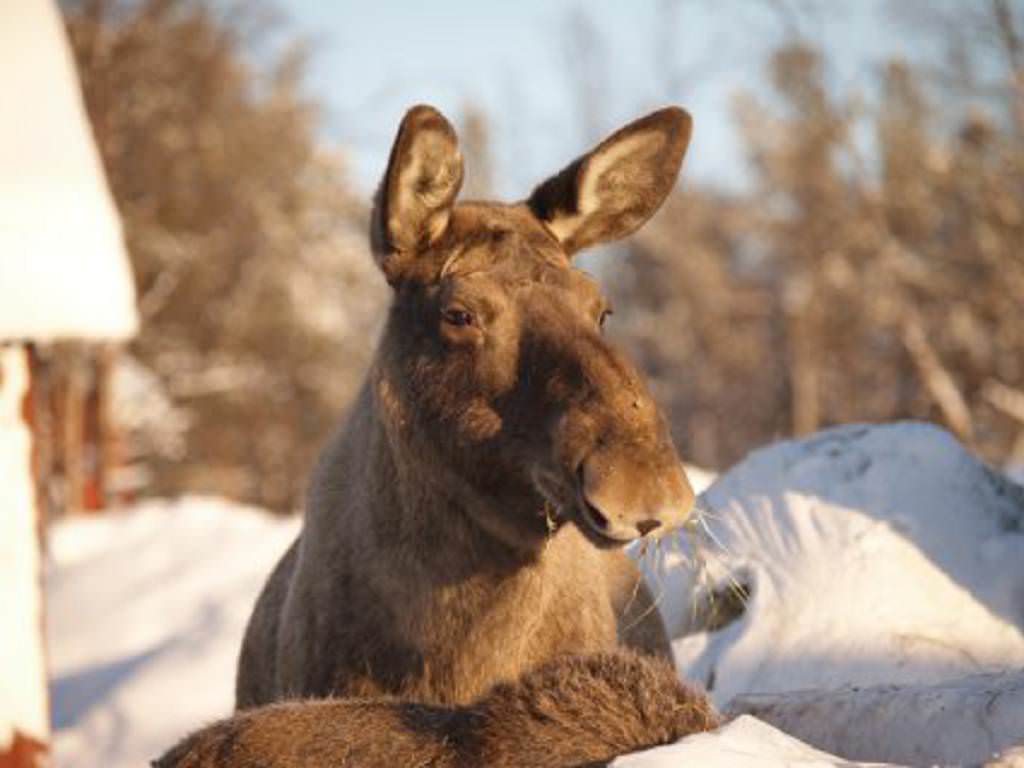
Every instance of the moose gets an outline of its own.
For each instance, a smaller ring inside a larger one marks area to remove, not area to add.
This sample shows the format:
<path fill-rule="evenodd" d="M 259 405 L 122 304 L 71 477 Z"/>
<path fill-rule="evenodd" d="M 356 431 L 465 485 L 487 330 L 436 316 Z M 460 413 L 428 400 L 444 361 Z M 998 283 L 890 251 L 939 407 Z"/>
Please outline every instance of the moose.
<path fill-rule="evenodd" d="M 500 683 L 472 705 L 447 708 L 388 698 L 364 699 L 328 699 L 285 702 L 245 711 L 193 733 L 152 764 L 157 768 L 345 768 L 393 768 L 400 766 L 519 768 L 560 768 L 564 766 L 603 765 L 622 754 L 673 742 L 687 735 L 716 728 L 720 719 L 702 692 L 680 683 L 670 663 L 621 650 L 584 656 L 560 656 L 510 683 Z"/>
<path fill-rule="evenodd" d="M 467 705 L 500 682 L 513 680 L 561 655 L 607 652 L 621 646 L 668 659 L 671 650 L 653 596 L 622 546 L 681 526 L 693 508 L 694 496 L 665 422 L 637 369 L 603 337 L 602 326 L 611 309 L 595 281 L 571 262 L 586 247 L 626 237 L 656 212 L 674 185 L 691 135 L 691 119 L 683 109 L 667 107 L 627 125 L 536 188 L 525 203 L 456 201 L 464 173 L 456 133 L 443 114 L 428 106 L 415 106 L 402 120 L 371 214 L 370 250 L 394 293 L 381 338 L 361 392 L 313 473 L 302 532 L 274 569 L 253 610 L 239 657 L 235 705 L 241 710 L 296 697 L 393 697 L 435 706 Z"/>

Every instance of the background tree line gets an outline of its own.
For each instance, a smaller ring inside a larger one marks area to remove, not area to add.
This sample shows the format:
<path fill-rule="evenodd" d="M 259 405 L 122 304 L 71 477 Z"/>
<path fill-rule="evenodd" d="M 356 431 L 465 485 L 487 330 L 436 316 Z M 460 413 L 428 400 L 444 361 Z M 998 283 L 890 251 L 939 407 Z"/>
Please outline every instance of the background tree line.
<path fill-rule="evenodd" d="M 689 461 L 722 469 L 771 439 L 848 421 L 914 418 L 941 422 L 991 462 L 1024 461 L 1024 16 L 1019 2 L 983 0 L 962 11 L 916 4 L 905 20 L 941 43 L 926 61 L 892 60 L 880 71 L 870 95 L 842 92 L 829 84 L 829 54 L 797 31 L 769 57 L 770 93 L 738 96 L 735 114 L 747 149 L 751 183 L 731 192 L 685 183 L 648 228 L 624 246 L 631 254 L 605 261 L 601 275 L 620 311 L 608 326 L 648 373 Z M 97 140 L 126 229 L 145 322 L 129 359 L 169 405 L 132 427 L 136 458 L 152 468 L 152 493 L 217 492 L 284 511 L 298 506 L 312 458 L 361 382 L 387 295 L 364 245 L 366 207 L 340 162 L 318 139 L 318 107 L 302 87 L 306 51 L 276 34 L 273 14 L 188 0 L 66 3 L 65 16 Z M 486 116 L 468 107 L 462 121 L 474 196 L 486 194 L 490 166 Z M 579 80 L 583 111 L 599 103 L 594 84 Z M 593 52 L 601 42 L 583 28 L 569 42 Z"/>
<path fill-rule="evenodd" d="M 774 51 L 768 63 L 771 91 L 763 98 L 741 93 L 735 105 L 753 180 L 748 190 L 727 194 L 691 186 L 671 200 L 669 210 L 631 244 L 632 258 L 613 261 L 617 274 L 608 284 L 624 306 L 643 306 L 622 327 L 623 342 L 639 352 L 671 414 L 677 438 L 695 462 L 727 467 L 755 446 L 782 435 L 804 434 L 831 424 L 913 418 L 940 422 L 991 462 L 1024 462 L 1024 63 L 1021 4 L 988 0 L 970 5 L 896 5 L 904 23 L 938 43 L 935 57 L 919 63 L 893 59 L 881 69 L 872 97 L 829 87 L 829 54 L 798 34 Z"/>

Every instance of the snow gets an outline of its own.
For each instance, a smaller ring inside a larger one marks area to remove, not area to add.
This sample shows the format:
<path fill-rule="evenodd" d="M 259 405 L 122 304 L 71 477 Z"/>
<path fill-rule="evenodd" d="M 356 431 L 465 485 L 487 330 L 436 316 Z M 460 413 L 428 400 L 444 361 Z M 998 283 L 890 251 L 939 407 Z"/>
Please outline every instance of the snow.
<path fill-rule="evenodd" d="M 673 744 L 618 758 L 611 764 L 617 768 L 679 768 L 683 766 L 699 766 L 705 768 L 854 768 L 854 766 L 881 765 L 876 763 L 852 763 L 812 748 L 749 715 L 742 715 L 713 732 L 694 735 Z"/>
<path fill-rule="evenodd" d="M 663 546 L 657 591 L 673 631 L 681 671 L 700 682 L 712 679 L 715 700 L 741 716 L 716 732 L 616 761 L 619 766 L 852 766 L 851 760 L 909 764 L 979 765 L 1003 749 L 1002 767 L 1019 765 L 1024 739 L 1024 613 L 1024 490 L 973 459 L 946 432 L 920 424 L 839 428 L 758 451 L 717 480 L 703 495 L 708 530 L 695 537 L 704 564 L 703 577 L 687 565 L 694 553 L 687 536 Z M 298 520 L 276 518 L 220 500 L 193 498 L 141 505 L 128 513 L 63 521 L 51 529 L 48 581 L 53 713 L 57 765 L 139 766 L 195 727 L 231 712 L 235 660 L 245 622 L 262 582 L 297 530 Z M 713 632 L 698 625 L 693 607 L 731 576 L 751 586 L 751 600 L 736 621 Z"/>
<path fill-rule="evenodd" d="M 66 520 L 51 527 L 47 573 L 48 615 L 55 756 L 56 766 L 103 766 L 113 768 L 144 765 L 197 726 L 232 712 L 235 662 L 248 616 L 256 597 L 272 567 L 297 533 L 299 520 L 274 517 L 254 509 L 211 498 L 185 498 L 178 502 L 147 502 L 127 512 Z"/>
<path fill-rule="evenodd" d="M 0 339 L 47 341 L 60 338 L 119 339 L 131 336 L 137 328 L 134 289 L 120 226 L 88 124 L 71 55 L 59 14 L 52 0 L 19 0 L 0 4 L 0 116 L 0 225 Z"/>
<path fill-rule="evenodd" d="M 980 673 L 1024 667 L 1024 489 L 977 461 L 945 431 L 924 424 L 896 424 L 876 427 L 850 426 L 828 430 L 806 440 L 780 443 L 756 452 L 721 477 L 705 494 L 706 526 L 694 547 L 685 535 L 664 547 L 663 568 L 653 574 L 672 632 L 679 669 L 687 677 L 710 685 L 717 704 L 728 710 L 737 694 L 783 694 L 800 690 L 879 685 L 940 683 Z M 852 742 L 871 746 L 861 759 L 890 760 L 887 744 L 920 742 L 949 762 L 987 759 L 993 748 L 1007 748 L 1012 728 L 991 744 L 961 728 L 948 744 L 930 738 L 941 726 L 937 720 L 916 736 L 904 730 L 908 718 L 879 719 L 874 731 L 851 735 Z M 739 618 L 710 632 L 698 625 L 702 606 L 737 582 L 747 586 L 752 594 Z M 816 745 L 828 748 L 828 741 L 814 741 L 836 722 L 812 709 L 795 707 L 807 725 L 785 720 L 788 732 L 808 735 Z M 979 709 L 984 728 L 994 728 L 992 710 Z M 1024 739 L 1019 706 L 1014 715 L 1018 741 Z M 958 696 L 948 690 L 940 694 L 947 702 Z M 703 560 L 703 568 L 690 567 L 694 560 Z"/>
<path fill-rule="evenodd" d="M 44 682 L 45 678 L 44 647 L 41 633 L 40 572 L 30 459 L 30 436 L 21 418 L 21 403 L 27 384 L 27 366 L 24 352 L 20 347 L 0 347 L 0 607 L 0 672 L 0 751 L 11 746 L 15 730 L 44 744 L 49 732 Z"/>
<path fill-rule="evenodd" d="M 931 685 L 884 686 L 740 697 L 733 707 L 754 715 L 793 736 L 853 759 L 882 754 L 889 760 L 909 765 L 951 764 L 968 758 L 979 761 L 1018 743 L 1024 743 L 1024 669 L 1012 672 L 973 676 Z"/>
<path fill-rule="evenodd" d="M 1013 464 L 1005 468 L 1006 475 L 1012 480 L 1019 484 L 1024 484 L 1024 464 Z"/>
<path fill-rule="evenodd" d="M 692 489 L 695 494 L 701 494 L 709 488 L 718 477 L 713 471 L 690 464 L 684 464 L 685 470 Z"/>

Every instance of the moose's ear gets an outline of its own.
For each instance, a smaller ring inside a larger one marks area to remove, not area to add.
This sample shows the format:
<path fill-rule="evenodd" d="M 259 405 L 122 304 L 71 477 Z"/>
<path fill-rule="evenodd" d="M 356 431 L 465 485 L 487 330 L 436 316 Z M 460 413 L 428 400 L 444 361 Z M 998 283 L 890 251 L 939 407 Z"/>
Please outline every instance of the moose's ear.
<path fill-rule="evenodd" d="M 376 194 L 371 219 L 371 248 L 389 283 L 394 284 L 415 259 L 417 252 L 440 237 L 448 226 L 451 210 L 463 178 L 463 165 L 455 131 L 443 115 L 431 106 L 420 105 L 412 108 L 404 116 L 391 151 L 388 167 Z"/>
<path fill-rule="evenodd" d="M 547 225 L 570 255 L 595 243 L 614 241 L 635 231 L 659 208 L 675 183 L 692 132 L 692 121 L 688 112 L 676 107 L 670 107 L 655 112 L 622 128 L 591 151 L 536 188 L 527 202 L 534 214 Z"/>

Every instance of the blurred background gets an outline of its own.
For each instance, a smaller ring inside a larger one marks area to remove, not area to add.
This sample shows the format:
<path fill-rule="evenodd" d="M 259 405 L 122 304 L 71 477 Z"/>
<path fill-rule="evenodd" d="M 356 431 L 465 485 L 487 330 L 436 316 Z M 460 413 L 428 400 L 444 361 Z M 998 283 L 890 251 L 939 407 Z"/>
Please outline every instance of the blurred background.
<path fill-rule="evenodd" d="M 516 199 L 620 125 L 666 103 L 681 104 L 695 117 L 695 131 L 680 181 L 660 213 L 633 239 L 582 258 L 617 307 L 606 330 L 646 372 L 686 461 L 710 471 L 692 475 L 700 487 L 759 445 L 837 424 L 915 419 L 941 424 L 987 463 L 1024 474 L 1024 0 L 521 0 L 517 3 L 188 0 L 3 0 L 0 7 L 0 603 L 0 763 L 37 766 L 49 743 L 56 766 L 144 764 L 193 727 L 231 711 L 235 656 L 252 603 L 274 561 L 294 538 L 310 465 L 360 385 L 385 313 L 389 293 L 366 248 L 369 203 L 401 116 L 412 103 L 432 102 L 458 126 L 467 170 L 464 197 Z M 883 462 L 943 493 L 935 454 L 894 450 Z M 981 485 L 1012 500 L 1018 491 L 986 478 Z M 976 538 L 946 532 L 974 557 Z M 1015 537 L 1021 523 L 1000 522 Z"/>
<path fill-rule="evenodd" d="M 65 0 L 60 5 L 99 152 L 124 225 L 141 315 L 141 332 L 126 346 L 63 344 L 34 348 L 32 377 L 51 515 L 141 496 L 203 491 L 285 512 L 297 509 L 313 457 L 360 384 L 388 296 L 365 248 L 367 205 L 401 114 L 413 102 L 433 102 L 459 126 L 468 172 L 465 195 L 516 198 L 619 124 L 657 105 L 677 102 L 693 112 L 696 129 L 680 185 L 656 219 L 633 240 L 588 260 L 618 309 L 608 329 L 649 375 L 687 461 L 720 470 L 771 439 L 845 422 L 915 418 L 942 423 L 987 460 L 1002 465 L 1024 460 L 1024 3 L 1004 0 L 945 1 L 692 0 L 492 3 L 221 2 L 217 0 Z"/>

